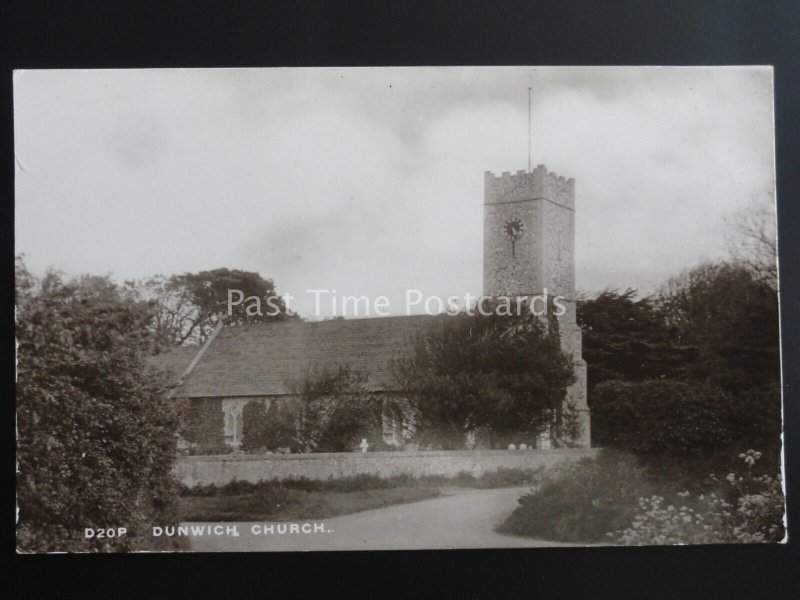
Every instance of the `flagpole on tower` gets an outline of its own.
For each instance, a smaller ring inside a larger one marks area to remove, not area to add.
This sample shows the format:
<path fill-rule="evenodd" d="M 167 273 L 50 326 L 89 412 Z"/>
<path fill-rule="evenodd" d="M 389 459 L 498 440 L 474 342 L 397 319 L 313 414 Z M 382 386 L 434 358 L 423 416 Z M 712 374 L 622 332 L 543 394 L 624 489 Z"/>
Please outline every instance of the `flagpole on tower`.
<path fill-rule="evenodd" d="M 531 172 L 531 87 L 528 87 L 528 172 Z"/>

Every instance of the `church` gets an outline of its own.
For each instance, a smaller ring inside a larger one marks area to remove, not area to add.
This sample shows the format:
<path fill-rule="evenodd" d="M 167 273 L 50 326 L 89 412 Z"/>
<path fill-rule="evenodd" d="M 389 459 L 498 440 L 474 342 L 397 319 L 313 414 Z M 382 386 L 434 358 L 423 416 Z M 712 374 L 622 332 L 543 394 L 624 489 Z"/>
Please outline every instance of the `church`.
<path fill-rule="evenodd" d="M 183 346 L 151 358 L 154 365 L 168 372 L 177 382 L 171 397 L 185 399 L 189 406 L 190 422 L 182 442 L 199 452 L 228 447 L 237 448 L 242 444 L 244 406 L 251 402 L 262 402 L 267 409 L 273 402 L 290 403 L 298 401 L 291 382 L 312 370 L 346 366 L 365 375 L 365 389 L 384 398 L 382 445 L 402 449 L 407 428 L 403 426 L 402 389 L 398 389 L 392 376 L 392 362 L 412 350 L 413 337 L 425 333 L 439 317 L 427 315 L 400 316 L 320 321 L 284 321 L 219 327 L 202 346 Z M 573 358 L 575 380 L 567 391 L 567 401 L 578 410 L 579 435 L 569 444 L 578 447 L 590 446 L 590 419 L 586 393 L 586 367 L 581 348 L 581 331 L 576 321 L 575 288 L 575 183 L 538 165 L 533 171 L 503 172 L 499 177 L 487 171 L 484 176 L 484 215 L 483 296 L 519 298 L 540 295 L 559 296 L 566 309 L 557 319 L 562 350 Z"/>

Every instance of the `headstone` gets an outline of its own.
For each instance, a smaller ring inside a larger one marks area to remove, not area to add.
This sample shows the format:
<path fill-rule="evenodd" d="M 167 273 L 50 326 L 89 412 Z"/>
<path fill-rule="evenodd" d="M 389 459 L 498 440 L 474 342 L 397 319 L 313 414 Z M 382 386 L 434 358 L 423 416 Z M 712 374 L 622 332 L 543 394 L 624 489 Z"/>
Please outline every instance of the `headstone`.
<path fill-rule="evenodd" d="M 519 447 L 520 450 L 527 450 L 527 445 L 525 443 L 521 443 Z"/>
<path fill-rule="evenodd" d="M 471 430 L 466 434 L 465 446 L 468 450 L 472 450 L 475 448 L 477 437 L 475 430 Z"/>
<path fill-rule="evenodd" d="M 549 432 L 542 432 L 537 439 L 537 445 L 538 449 L 548 450 L 551 449 L 551 441 L 550 437 Z"/>
<path fill-rule="evenodd" d="M 362 453 L 366 453 L 368 449 L 369 445 L 366 438 L 363 438 L 359 446 L 360 446 L 361 450 Z"/>
<path fill-rule="evenodd" d="M 516 450 L 516 446 L 512 443 L 513 444 L 509 444 L 508 449 L 508 450 L 512 451 Z"/>

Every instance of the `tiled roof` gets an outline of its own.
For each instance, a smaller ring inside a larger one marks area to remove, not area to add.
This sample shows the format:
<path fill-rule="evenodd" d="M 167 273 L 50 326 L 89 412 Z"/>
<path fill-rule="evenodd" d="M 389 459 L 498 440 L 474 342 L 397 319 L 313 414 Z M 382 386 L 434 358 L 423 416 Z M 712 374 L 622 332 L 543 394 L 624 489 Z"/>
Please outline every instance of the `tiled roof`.
<path fill-rule="evenodd" d="M 199 351 L 202 346 L 194 345 L 192 346 L 179 346 L 157 355 L 148 357 L 147 362 L 152 366 L 167 372 L 172 380 L 176 383 Z"/>
<path fill-rule="evenodd" d="M 413 316 L 334 320 L 315 322 L 294 322 L 290 321 L 226 326 L 219 331 L 182 385 L 175 391 L 175 395 L 185 397 L 282 395 L 292 393 L 293 384 L 314 370 L 346 365 L 367 375 L 367 388 L 376 391 L 395 389 L 392 374 L 392 361 L 410 352 L 415 335 L 428 330 L 437 318 L 426 315 Z"/>

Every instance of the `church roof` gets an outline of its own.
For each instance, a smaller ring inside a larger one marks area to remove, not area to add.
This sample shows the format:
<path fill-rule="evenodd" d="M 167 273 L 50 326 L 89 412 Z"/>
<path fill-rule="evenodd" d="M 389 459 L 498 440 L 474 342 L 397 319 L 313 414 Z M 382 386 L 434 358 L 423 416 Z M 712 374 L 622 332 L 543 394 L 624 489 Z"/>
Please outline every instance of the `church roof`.
<path fill-rule="evenodd" d="M 367 375 L 367 388 L 372 391 L 387 391 L 395 389 L 392 368 L 393 360 L 409 353 L 416 335 L 429 330 L 436 318 L 428 315 L 334 320 L 313 322 L 285 321 L 222 327 L 210 341 L 192 370 L 173 394 L 182 397 L 216 397 L 281 395 L 293 393 L 293 384 L 315 370 L 346 365 Z"/>
<path fill-rule="evenodd" d="M 166 372 L 172 380 L 177 382 L 199 351 L 202 346 L 194 345 L 181 346 L 173 347 L 168 350 L 157 355 L 148 357 L 147 362 L 152 366 L 160 369 Z"/>

